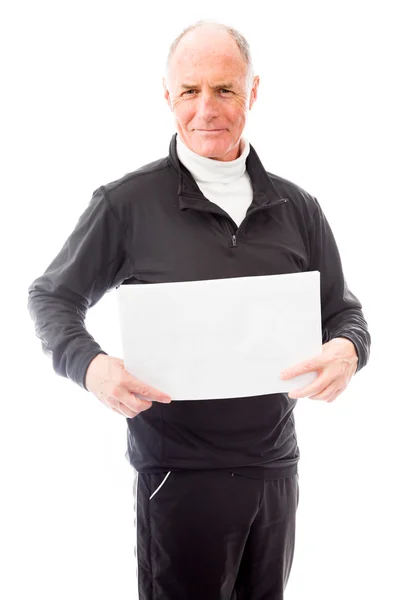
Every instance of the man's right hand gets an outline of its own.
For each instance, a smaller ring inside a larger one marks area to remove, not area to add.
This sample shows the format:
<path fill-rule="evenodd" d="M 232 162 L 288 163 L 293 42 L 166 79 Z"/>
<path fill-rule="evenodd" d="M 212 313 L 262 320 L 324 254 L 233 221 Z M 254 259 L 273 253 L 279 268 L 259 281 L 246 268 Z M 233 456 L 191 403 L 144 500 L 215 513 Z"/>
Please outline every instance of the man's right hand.
<path fill-rule="evenodd" d="M 119 413 L 128 418 L 133 418 L 143 411 L 149 409 L 152 405 L 152 400 L 164 403 L 170 403 L 172 399 L 168 395 L 148 385 L 132 376 L 124 367 L 124 363 L 122 359 L 104 354 L 98 354 L 90 363 L 86 373 L 85 383 L 87 390 L 91 392 L 104 404 L 112 410 Z M 149 399 L 141 399 L 137 396 L 144 396 Z"/>

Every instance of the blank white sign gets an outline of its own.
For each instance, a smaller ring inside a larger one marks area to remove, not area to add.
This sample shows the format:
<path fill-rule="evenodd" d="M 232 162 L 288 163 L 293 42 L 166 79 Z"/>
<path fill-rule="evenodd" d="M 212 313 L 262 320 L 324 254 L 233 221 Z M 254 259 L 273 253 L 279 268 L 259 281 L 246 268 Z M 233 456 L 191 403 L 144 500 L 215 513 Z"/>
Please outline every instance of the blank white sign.
<path fill-rule="evenodd" d="M 124 363 L 129 373 L 148 384 L 170 395 L 173 400 L 190 400 L 246 397 L 289 391 L 311 383 L 316 377 L 316 373 L 307 373 L 287 381 L 280 380 L 279 372 L 321 352 L 320 272 L 310 272 L 197 281 L 132 285 L 121 285 L 117 290 L 117 297 Z"/>

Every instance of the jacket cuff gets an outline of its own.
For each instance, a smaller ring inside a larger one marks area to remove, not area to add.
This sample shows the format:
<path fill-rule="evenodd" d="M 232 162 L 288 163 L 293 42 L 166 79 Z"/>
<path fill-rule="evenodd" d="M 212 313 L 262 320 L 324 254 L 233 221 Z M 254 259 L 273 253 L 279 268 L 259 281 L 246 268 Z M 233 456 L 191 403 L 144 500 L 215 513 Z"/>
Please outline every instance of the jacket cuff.
<path fill-rule="evenodd" d="M 85 384 L 86 373 L 91 362 L 97 355 L 102 354 L 108 354 L 102 350 L 98 350 L 94 352 L 92 351 L 83 358 L 79 363 L 79 365 L 73 376 L 72 379 L 85 390 L 89 392 Z"/>
<path fill-rule="evenodd" d="M 345 338 L 351 341 L 355 348 L 358 358 L 357 367 L 354 375 L 358 372 L 367 364 L 369 357 L 369 353 L 365 348 L 362 342 L 355 332 L 344 331 L 346 332 L 336 332 L 330 336 L 329 340 L 336 338 Z"/>

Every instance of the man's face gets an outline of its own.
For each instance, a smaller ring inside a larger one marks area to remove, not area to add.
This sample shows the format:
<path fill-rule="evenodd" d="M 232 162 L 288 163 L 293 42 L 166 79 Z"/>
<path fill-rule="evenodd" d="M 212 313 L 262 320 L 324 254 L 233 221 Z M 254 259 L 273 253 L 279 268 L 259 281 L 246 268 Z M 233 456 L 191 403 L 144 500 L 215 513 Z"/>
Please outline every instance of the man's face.
<path fill-rule="evenodd" d="M 251 89 L 248 83 L 247 66 L 234 39 L 225 31 L 207 27 L 201 27 L 185 35 L 180 41 L 172 57 L 167 81 L 163 80 L 166 99 L 174 113 L 178 133 L 185 145 L 194 152 L 202 156 L 224 161 L 236 160 L 240 153 L 240 139 L 246 122 L 247 114 L 256 99 L 259 78 L 255 76 Z"/>

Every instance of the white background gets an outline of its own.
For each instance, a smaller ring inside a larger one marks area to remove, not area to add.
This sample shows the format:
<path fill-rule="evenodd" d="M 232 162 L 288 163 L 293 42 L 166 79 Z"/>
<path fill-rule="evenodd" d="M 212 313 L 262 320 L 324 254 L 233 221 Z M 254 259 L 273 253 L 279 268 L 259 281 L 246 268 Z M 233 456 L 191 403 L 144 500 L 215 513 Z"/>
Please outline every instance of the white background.
<path fill-rule="evenodd" d="M 371 360 L 333 404 L 301 398 L 295 410 L 300 451 L 300 496 L 295 557 L 285 600 L 399 599 L 399 461 L 398 312 L 399 96 L 396 86 L 398 79 L 398 21 L 395 17 L 395 2 L 198 2 L 134 2 L 123 1 L 15 2 L 4 8 L 1 18 L 2 94 L 2 180 L 1 185 L 2 303 L 1 532 L 2 569 L 0 596 L 5 599 L 39 598 L 43 600 L 136 599 L 133 516 L 133 472 L 126 460 L 126 420 L 103 406 L 95 397 L 52 371 L 50 360 L 43 355 L 26 308 L 28 286 L 47 267 L 68 237 L 96 188 L 166 154 L 175 124 L 162 96 L 161 78 L 169 45 L 185 26 L 201 18 L 216 19 L 238 28 L 251 43 L 256 71 L 261 77 L 259 95 L 245 132 L 268 170 L 297 183 L 319 199 L 335 234 L 349 288 L 360 298 L 372 337 Z M 88 313 L 87 328 L 110 355 L 121 356 L 114 291 Z"/>

